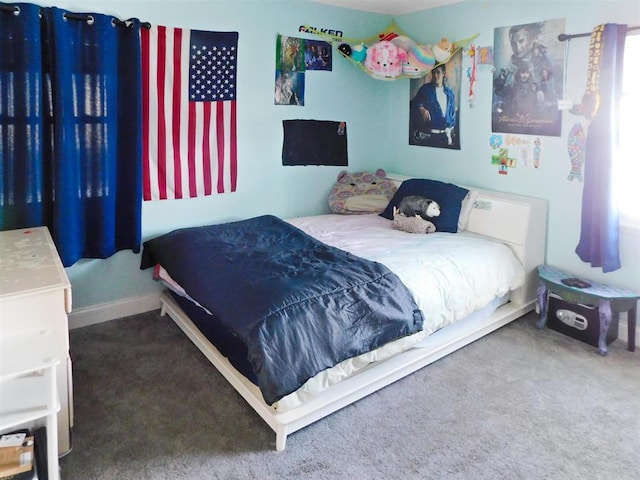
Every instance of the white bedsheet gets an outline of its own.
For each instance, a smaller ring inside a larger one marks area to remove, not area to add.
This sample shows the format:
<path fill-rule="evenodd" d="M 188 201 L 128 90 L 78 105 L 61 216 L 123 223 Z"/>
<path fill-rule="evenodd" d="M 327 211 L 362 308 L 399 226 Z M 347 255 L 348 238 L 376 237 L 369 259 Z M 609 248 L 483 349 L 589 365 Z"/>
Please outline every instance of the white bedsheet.
<path fill-rule="evenodd" d="M 522 265 L 510 248 L 501 242 L 469 233 L 455 233 L 412 234 L 391 229 L 391 221 L 374 214 L 370 215 L 326 215 L 288 219 L 290 223 L 326 243 L 350 252 L 361 257 L 380 262 L 396 273 L 412 293 L 425 318 L 425 330 L 430 333 L 462 318 L 485 305 L 495 298 L 521 286 L 524 281 L 524 271 Z"/>
<path fill-rule="evenodd" d="M 310 379 L 298 390 L 273 405 L 278 412 L 284 412 L 300 405 L 317 393 L 367 367 L 373 362 L 383 360 L 412 347 L 418 347 L 433 333 L 490 305 L 487 316 L 502 303 L 510 291 L 519 288 L 524 282 L 524 268 L 510 248 L 501 242 L 469 233 L 455 233 L 412 234 L 391 229 L 391 221 L 376 215 L 331 215 L 326 215 L 288 219 L 290 223 L 325 243 L 342 249 L 364 258 L 380 262 L 395 272 L 411 291 L 425 318 L 423 330 L 417 334 L 394 341 L 376 350 L 344 361 Z"/>

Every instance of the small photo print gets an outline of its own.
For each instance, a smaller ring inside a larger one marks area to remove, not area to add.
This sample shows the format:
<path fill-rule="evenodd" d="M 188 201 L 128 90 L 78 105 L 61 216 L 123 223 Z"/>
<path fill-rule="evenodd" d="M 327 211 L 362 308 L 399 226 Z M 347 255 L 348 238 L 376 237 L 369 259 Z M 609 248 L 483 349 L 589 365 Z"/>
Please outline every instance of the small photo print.
<path fill-rule="evenodd" d="M 305 66 L 306 70 L 332 71 L 332 47 L 329 42 L 316 40 L 307 40 L 305 42 Z"/>
<path fill-rule="evenodd" d="M 303 72 L 305 69 L 304 54 L 305 56 L 305 40 L 300 38 L 277 35 L 276 52 L 276 69 L 285 72 Z"/>
<path fill-rule="evenodd" d="M 274 102 L 275 105 L 289 105 L 304 106 L 304 98 L 305 74 L 300 72 L 290 72 L 276 71 Z"/>

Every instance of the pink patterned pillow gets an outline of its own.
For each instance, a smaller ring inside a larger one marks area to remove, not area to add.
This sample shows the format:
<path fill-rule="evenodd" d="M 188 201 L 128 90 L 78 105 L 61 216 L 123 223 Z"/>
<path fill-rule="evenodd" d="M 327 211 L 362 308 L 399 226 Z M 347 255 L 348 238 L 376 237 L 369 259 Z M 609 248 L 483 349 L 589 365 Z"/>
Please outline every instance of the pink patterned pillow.
<path fill-rule="evenodd" d="M 341 171 L 328 199 L 330 208 L 333 213 L 346 214 L 358 214 L 379 213 L 383 211 L 393 197 L 397 189 L 393 181 L 386 179 L 386 172 L 382 169 L 378 169 L 375 173 L 365 172 L 347 173 L 347 171 Z"/>

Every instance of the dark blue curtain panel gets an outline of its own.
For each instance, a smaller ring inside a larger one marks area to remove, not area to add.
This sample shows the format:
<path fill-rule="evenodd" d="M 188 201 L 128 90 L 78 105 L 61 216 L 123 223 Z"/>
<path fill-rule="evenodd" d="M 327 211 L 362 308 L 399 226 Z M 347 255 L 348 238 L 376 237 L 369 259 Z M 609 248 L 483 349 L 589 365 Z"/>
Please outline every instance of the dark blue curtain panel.
<path fill-rule="evenodd" d="M 0 10 L 0 97 L 7 107 L 0 116 L 2 185 L 0 193 L 0 229 L 7 229 L 46 225 L 51 232 L 64 265 L 69 266 L 82 258 L 106 258 L 123 248 L 139 252 L 141 239 L 141 101 L 140 22 L 135 19 L 122 23 L 110 16 L 94 13 L 78 14 L 55 8 L 43 8 L 27 4 L 3 4 L 18 7 L 13 11 Z"/>

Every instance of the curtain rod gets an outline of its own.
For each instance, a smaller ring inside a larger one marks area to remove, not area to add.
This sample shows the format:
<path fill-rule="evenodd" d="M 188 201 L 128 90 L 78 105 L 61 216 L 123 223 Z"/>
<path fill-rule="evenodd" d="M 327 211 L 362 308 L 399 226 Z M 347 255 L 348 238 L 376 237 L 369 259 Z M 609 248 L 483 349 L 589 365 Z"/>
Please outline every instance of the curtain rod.
<path fill-rule="evenodd" d="M 589 37 L 591 36 L 591 32 L 587 33 L 573 34 L 559 34 L 558 36 L 558 40 L 561 41 L 566 41 L 575 38 L 585 37 Z M 635 26 L 633 27 L 628 27 L 626 31 L 640 30 L 640 26 Z"/>
<path fill-rule="evenodd" d="M 81 14 L 69 13 L 65 12 L 62 16 L 66 19 L 70 19 L 83 21 L 87 21 L 88 24 L 93 24 L 94 20 L 93 16 L 89 14 Z M 120 26 L 129 26 L 129 22 L 133 19 L 129 19 L 124 21 L 113 17 L 112 20 L 112 24 Z M 140 22 L 141 27 L 149 29 L 152 25 L 148 22 Z"/>
<path fill-rule="evenodd" d="M 0 10 L 3 11 L 10 12 L 17 16 L 20 12 L 20 8 L 18 6 L 6 5 L 2 4 L 1 6 L 0 4 Z"/>
<path fill-rule="evenodd" d="M 92 24 L 94 20 L 93 16 L 88 14 L 79 14 L 69 13 L 65 12 L 63 15 L 65 19 L 70 19 L 77 20 L 86 21 L 90 24 Z M 13 13 L 16 16 L 20 15 L 21 11 L 19 6 L 13 5 L 8 5 L 0 4 L 0 11 L 4 11 Z M 124 21 L 118 19 L 114 17 L 112 20 L 112 24 L 120 26 L 127 26 L 131 19 Z M 141 22 L 140 25 L 144 28 L 150 28 L 151 24 L 148 22 Z"/>

